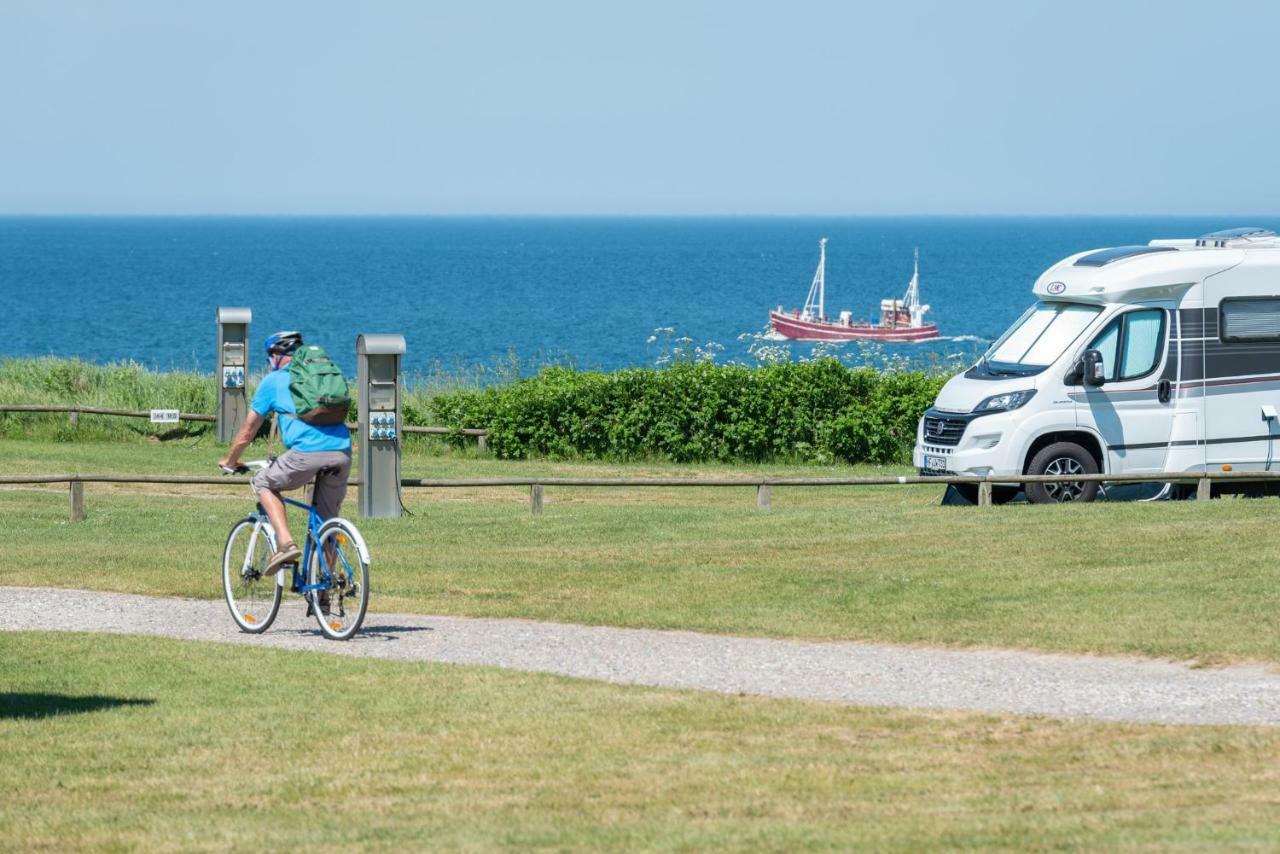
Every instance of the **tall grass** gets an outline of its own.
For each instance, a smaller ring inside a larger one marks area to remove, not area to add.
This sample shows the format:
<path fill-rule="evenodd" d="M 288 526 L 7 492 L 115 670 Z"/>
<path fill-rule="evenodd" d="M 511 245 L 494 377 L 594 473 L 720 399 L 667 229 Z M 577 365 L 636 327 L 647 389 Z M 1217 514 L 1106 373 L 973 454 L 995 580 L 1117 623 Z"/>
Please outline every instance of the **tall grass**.
<path fill-rule="evenodd" d="M 215 384 L 213 375 L 193 372 L 157 372 L 135 362 L 121 362 L 102 365 L 78 359 L 42 357 L 0 359 L 0 404 L 35 404 L 92 406 L 136 410 L 167 408 L 196 413 L 213 413 L 215 409 Z M 201 435 L 210 431 L 210 425 L 184 421 L 181 425 L 153 425 L 144 419 L 95 416 L 82 418 L 78 426 L 73 426 L 65 414 L 8 414 L 0 414 L 0 436 L 52 438 L 57 440 L 102 439 L 164 435 Z"/>
<path fill-rule="evenodd" d="M 216 408 L 216 380 L 214 374 L 191 371 L 158 371 L 132 361 L 100 364 L 75 358 L 40 357 L 0 359 L 0 404 L 76 405 L 135 410 L 162 408 L 213 415 Z M 408 423 L 428 425 L 440 424 L 431 401 L 440 394 L 508 384 L 553 365 L 572 366 L 569 358 L 544 355 L 523 359 L 513 350 L 486 363 L 435 360 L 425 370 L 406 374 L 403 404 Z M 212 432 L 211 424 L 184 421 L 179 425 L 153 425 L 143 419 L 90 415 L 73 425 L 66 414 L 0 413 L 0 436 L 11 438 L 37 438 L 61 441 L 82 440 L 113 440 L 162 436 L 167 438 L 202 437 Z M 260 371 L 247 378 L 250 394 L 263 375 Z"/>
<path fill-rule="evenodd" d="M 505 354 L 493 357 L 487 362 L 467 361 L 457 358 L 450 361 L 435 358 L 425 370 L 406 373 L 405 382 L 408 397 L 420 408 L 437 395 L 460 391 L 473 391 L 499 385 L 506 385 L 537 374 L 546 369 L 556 367 L 577 369 L 581 366 L 569 356 L 541 352 L 531 357 L 521 357 L 514 348 L 509 348 Z"/>

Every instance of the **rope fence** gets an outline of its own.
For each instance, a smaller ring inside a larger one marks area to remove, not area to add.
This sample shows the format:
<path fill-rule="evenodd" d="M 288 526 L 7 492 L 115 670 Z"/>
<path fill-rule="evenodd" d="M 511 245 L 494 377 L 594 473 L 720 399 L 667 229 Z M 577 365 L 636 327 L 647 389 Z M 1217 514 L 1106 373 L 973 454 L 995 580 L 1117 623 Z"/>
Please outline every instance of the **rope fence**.
<path fill-rule="evenodd" d="M 1280 480 L 1280 472 L 1162 472 L 1124 475 L 1086 474 L 1069 476 L 1025 475 L 1015 480 L 991 476 L 877 476 L 818 478 L 779 477 L 698 479 L 694 478 L 517 478 L 439 479 L 404 478 L 400 487 L 416 489 L 493 488 L 528 488 L 531 514 L 538 515 L 542 513 L 544 492 L 547 487 L 660 488 L 752 488 L 756 490 L 757 508 L 764 513 L 772 509 L 772 487 L 848 487 L 922 485 L 978 485 L 978 506 L 992 506 L 992 486 L 1032 483 L 1092 482 L 1105 483 L 1197 483 L 1196 500 L 1211 499 L 1213 482 L 1263 482 Z M 78 474 L 0 475 L 0 485 L 39 485 L 65 483 L 69 485 L 71 522 L 84 519 L 84 483 L 101 483 L 236 486 L 248 485 L 250 478 L 245 476 L 199 476 L 198 475 Z M 348 486 L 360 486 L 359 480 L 348 480 Z"/>

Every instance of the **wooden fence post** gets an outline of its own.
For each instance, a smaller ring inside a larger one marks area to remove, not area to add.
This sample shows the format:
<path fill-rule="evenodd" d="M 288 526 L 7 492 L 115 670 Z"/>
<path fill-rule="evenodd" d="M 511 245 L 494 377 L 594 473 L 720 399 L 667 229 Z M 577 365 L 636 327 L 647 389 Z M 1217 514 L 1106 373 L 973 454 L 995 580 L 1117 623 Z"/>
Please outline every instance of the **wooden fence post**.
<path fill-rule="evenodd" d="M 771 496 L 769 483 L 762 483 L 757 486 L 757 506 L 759 511 L 764 512 L 771 512 Z"/>
<path fill-rule="evenodd" d="M 71 410 L 68 414 L 70 427 L 78 427 L 80 414 L 78 410 Z"/>
<path fill-rule="evenodd" d="M 487 446 L 487 437 L 484 433 L 477 436 L 477 446 L 478 450 L 482 451 L 486 450 Z"/>
<path fill-rule="evenodd" d="M 1197 485 L 1196 500 L 1209 500 L 1211 497 L 1212 481 L 1208 478 L 1200 478 Z"/>
<path fill-rule="evenodd" d="M 979 484 L 978 491 L 978 502 L 979 506 L 992 506 L 992 483 L 985 481 Z"/>
<path fill-rule="evenodd" d="M 83 482 L 72 480 L 69 485 L 70 489 L 70 518 L 72 522 L 78 522 L 84 520 L 84 501 Z"/>
<path fill-rule="evenodd" d="M 534 483 L 530 486 L 530 507 L 532 515 L 541 515 L 543 507 L 543 485 Z"/>

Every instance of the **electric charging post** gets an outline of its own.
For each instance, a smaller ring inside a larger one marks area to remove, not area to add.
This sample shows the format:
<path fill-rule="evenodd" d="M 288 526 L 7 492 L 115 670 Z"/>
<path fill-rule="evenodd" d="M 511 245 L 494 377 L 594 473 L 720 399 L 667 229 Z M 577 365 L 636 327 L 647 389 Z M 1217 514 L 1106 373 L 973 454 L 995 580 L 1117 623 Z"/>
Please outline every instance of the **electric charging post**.
<path fill-rule="evenodd" d="M 406 346 L 404 336 L 395 334 L 363 334 L 358 336 L 356 346 L 359 419 L 359 512 L 362 517 L 399 517 L 402 513 L 400 493 L 401 463 L 401 445 L 400 368 Z"/>
<path fill-rule="evenodd" d="M 215 375 L 218 381 L 216 408 L 216 432 L 219 443 L 232 441 L 243 422 L 247 413 L 248 404 L 246 390 L 247 353 L 252 312 L 248 307 L 218 307 L 216 315 L 218 329 L 217 336 L 217 370 Z"/>

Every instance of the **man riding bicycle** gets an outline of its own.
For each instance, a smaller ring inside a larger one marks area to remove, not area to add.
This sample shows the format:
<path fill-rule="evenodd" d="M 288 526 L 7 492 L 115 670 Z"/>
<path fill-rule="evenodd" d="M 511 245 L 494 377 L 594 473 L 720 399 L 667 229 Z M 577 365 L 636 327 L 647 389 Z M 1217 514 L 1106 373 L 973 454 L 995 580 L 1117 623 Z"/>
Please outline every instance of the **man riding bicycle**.
<path fill-rule="evenodd" d="M 265 567 L 266 575 L 274 574 L 284 566 L 299 561 L 301 553 L 288 528 L 281 492 L 299 488 L 315 479 L 314 500 L 317 513 L 325 520 L 338 516 L 345 496 L 351 463 L 350 430 L 342 423 L 323 425 L 309 423 L 298 417 L 290 387 L 289 365 L 292 355 L 303 342 L 301 334 L 294 330 L 273 333 L 266 340 L 265 348 L 271 371 L 260 384 L 250 404 L 250 410 L 227 455 L 218 465 L 232 470 L 239 465 L 240 456 L 254 439 L 268 414 L 276 414 L 280 434 L 287 451 L 252 478 L 251 484 L 277 535 L 277 549 Z"/>

